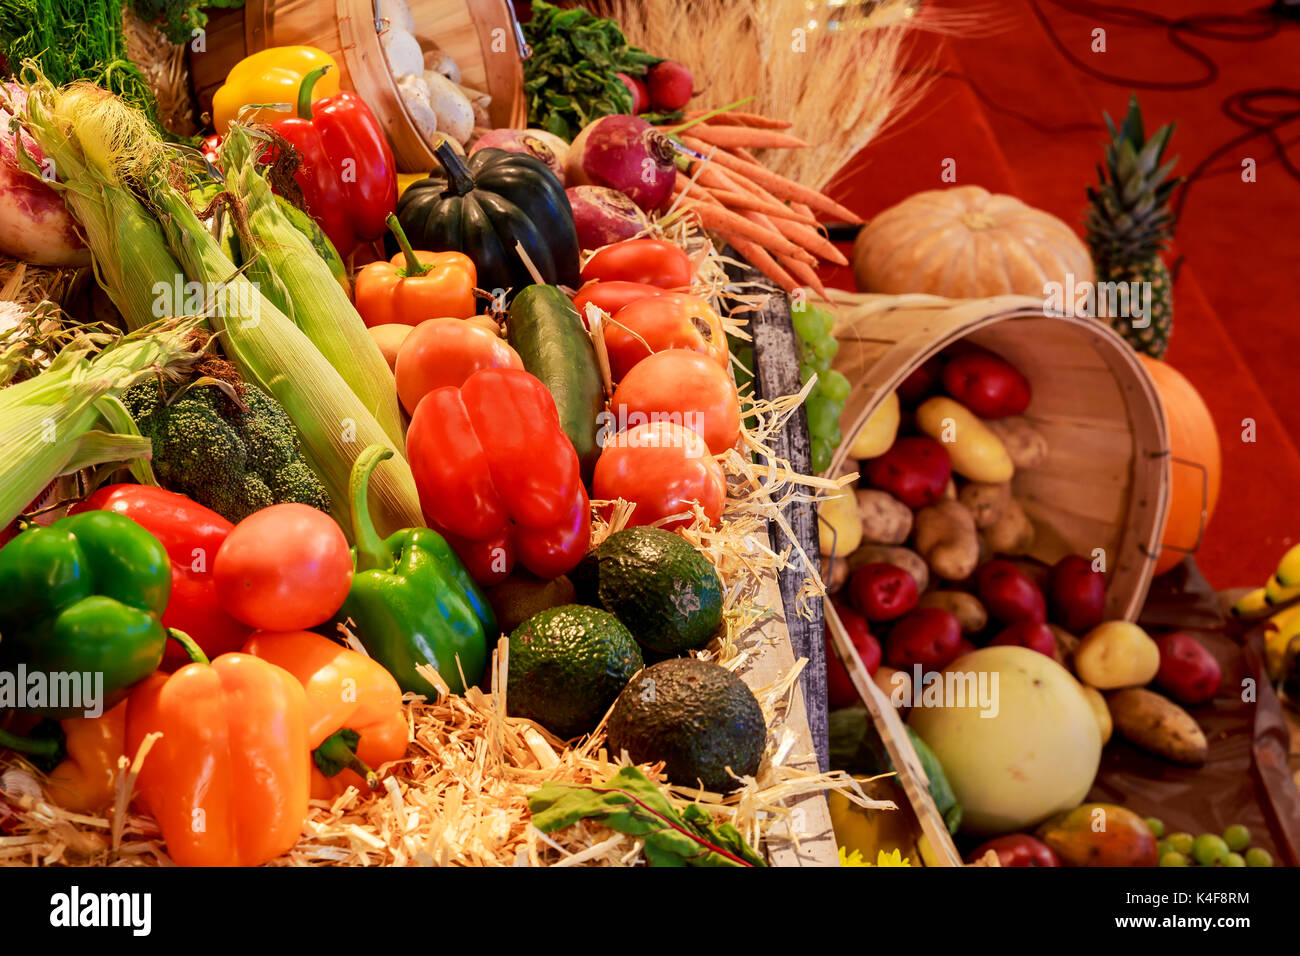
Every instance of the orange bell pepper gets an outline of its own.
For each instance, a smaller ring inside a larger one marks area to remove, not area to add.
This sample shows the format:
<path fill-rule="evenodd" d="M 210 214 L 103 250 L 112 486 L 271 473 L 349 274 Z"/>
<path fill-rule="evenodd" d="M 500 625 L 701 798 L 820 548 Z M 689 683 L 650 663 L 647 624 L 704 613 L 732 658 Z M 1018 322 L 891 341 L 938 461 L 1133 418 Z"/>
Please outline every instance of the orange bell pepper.
<path fill-rule="evenodd" d="M 48 774 L 50 798 L 68 810 L 85 813 L 99 811 L 113 803 L 118 772 L 118 760 L 124 754 L 127 701 L 124 700 L 97 718 L 72 718 L 61 721 L 67 756 Z"/>
<path fill-rule="evenodd" d="M 414 251 L 393 214 L 389 214 L 388 222 L 402 250 L 390 260 L 370 263 L 357 272 L 354 296 L 355 306 L 367 327 L 391 324 L 417 325 L 431 318 L 468 318 L 476 314 L 477 302 L 474 292 L 477 279 L 475 263 L 461 252 Z"/>
<path fill-rule="evenodd" d="M 181 866 L 249 866 L 262 864 L 286 852 L 299 838 L 308 808 L 310 781 L 310 753 L 307 743 L 306 694 L 295 676 L 261 658 L 241 653 L 226 653 L 209 662 L 190 639 L 173 630 L 171 635 L 185 645 L 193 661 L 169 676 L 157 672 L 142 682 L 129 696 L 126 725 L 127 752 L 134 754 L 147 733 L 162 732 L 145 759 L 137 783 L 140 802 L 159 822 L 168 853 Z"/>
<path fill-rule="evenodd" d="M 377 787 L 378 777 L 371 768 L 404 758 L 410 730 L 402 707 L 402 692 L 394 677 L 378 662 L 312 631 L 273 632 L 257 631 L 244 645 L 243 652 L 273 663 L 297 677 L 306 692 L 307 738 L 315 758 L 312 773 L 312 797 L 327 800 L 342 793 L 350 785 L 360 789 Z"/>

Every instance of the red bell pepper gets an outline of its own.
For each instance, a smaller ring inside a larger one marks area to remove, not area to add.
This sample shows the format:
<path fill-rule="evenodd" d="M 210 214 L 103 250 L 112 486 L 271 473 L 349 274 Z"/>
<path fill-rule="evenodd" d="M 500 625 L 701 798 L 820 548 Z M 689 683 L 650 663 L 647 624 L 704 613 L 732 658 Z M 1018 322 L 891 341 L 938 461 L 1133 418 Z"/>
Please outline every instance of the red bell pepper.
<path fill-rule="evenodd" d="M 537 576 L 550 580 L 574 568 L 585 552 L 590 538 L 590 504 L 582 482 L 577 454 L 561 427 L 554 400 L 542 381 L 520 369 L 491 368 L 472 373 L 460 388 L 445 386 L 429 392 L 417 406 L 408 430 L 406 447 L 426 520 L 448 540 L 478 583 L 491 586 L 507 578 L 517 560 Z"/>
<path fill-rule="evenodd" d="M 225 518 L 185 496 L 158 488 L 131 484 L 119 484 L 101 487 L 87 499 L 70 509 L 71 514 L 94 509 L 112 511 L 131 519 L 159 539 L 171 560 L 171 592 L 162 620 L 163 625 L 188 633 L 208 656 L 213 656 L 240 649 L 252 629 L 242 624 L 225 612 L 217 598 L 211 569 L 216 553 L 234 526 Z M 190 659 L 179 644 L 168 642 L 162 668 L 171 671 Z"/>
<path fill-rule="evenodd" d="M 311 103 L 312 87 L 329 67 L 325 66 L 306 74 L 300 87 L 296 116 L 273 122 L 271 127 L 289 142 L 302 157 L 294 178 L 303 192 L 306 208 L 332 242 L 339 255 L 345 258 L 361 243 L 371 242 L 387 235 L 387 216 L 395 210 L 397 195 L 395 160 L 381 125 L 365 102 L 355 92 L 343 91 Z"/>

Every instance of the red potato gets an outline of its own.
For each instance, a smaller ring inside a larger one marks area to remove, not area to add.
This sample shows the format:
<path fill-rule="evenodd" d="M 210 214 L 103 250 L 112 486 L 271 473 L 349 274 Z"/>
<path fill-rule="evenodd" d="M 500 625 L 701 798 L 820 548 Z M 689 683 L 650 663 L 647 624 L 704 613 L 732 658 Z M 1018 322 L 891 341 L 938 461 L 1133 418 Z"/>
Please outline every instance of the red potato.
<path fill-rule="evenodd" d="M 863 468 L 868 482 L 873 487 L 886 491 L 913 510 L 920 509 L 941 500 L 952 473 L 951 463 L 947 452 L 939 442 L 927 437 L 912 436 L 900 439 L 884 454 L 867 462 Z"/>
<path fill-rule="evenodd" d="M 689 68 L 677 61 L 665 60 L 649 68 L 647 75 L 647 86 L 650 104 L 657 110 L 671 112 L 685 108 L 694 92 L 693 76 Z"/>
<path fill-rule="evenodd" d="M 1100 624 L 1104 617 L 1106 586 L 1104 575 L 1092 569 L 1091 562 L 1080 556 L 1067 554 L 1052 568 L 1048 584 L 1048 596 L 1052 621 L 1071 633 L 1081 635 Z"/>
<path fill-rule="evenodd" d="M 951 612 L 938 608 L 916 608 L 903 617 L 892 627 L 886 642 L 885 662 L 891 667 L 908 672 L 919 663 L 925 671 L 940 670 L 957 657 L 960 652 L 962 637 L 959 620 Z"/>
<path fill-rule="evenodd" d="M 975 644 L 970 641 L 967 637 L 963 636 L 959 642 L 957 650 L 952 657 L 954 661 L 978 649 Z"/>
<path fill-rule="evenodd" d="M 987 562 L 976 571 L 976 583 L 978 596 L 991 616 L 1005 625 L 1009 626 L 1023 621 L 1044 622 L 1046 618 L 1046 605 L 1042 591 L 1021 569 L 1008 560 L 995 558 Z"/>
<path fill-rule="evenodd" d="M 628 89 L 633 98 L 633 114 L 639 114 L 645 112 L 650 106 L 650 97 L 646 83 L 640 79 L 621 72 L 615 74 Z"/>
<path fill-rule="evenodd" d="M 940 381 L 944 363 L 941 357 L 935 356 L 925 362 L 906 377 L 896 390 L 900 402 L 905 405 L 916 405 L 935 391 Z"/>
<path fill-rule="evenodd" d="M 1156 642 L 1160 653 L 1160 665 L 1154 682 L 1171 697 L 1183 704 L 1190 705 L 1203 703 L 1213 698 L 1222 680 L 1221 668 L 1215 657 L 1199 642 L 1187 634 L 1177 632 L 1161 636 Z"/>
<path fill-rule="evenodd" d="M 847 632 L 869 674 L 874 677 L 881 663 L 882 651 L 878 640 L 871 634 L 867 620 L 842 601 L 833 601 L 834 605 Z M 826 631 L 826 656 L 827 700 L 832 710 L 858 704 L 860 698 L 850 679 L 847 671 L 833 648 L 828 625 Z"/>
<path fill-rule="evenodd" d="M 1032 395 L 1030 383 L 1013 365 L 995 354 L 984 351 L 973 351 L 953 358 L 944 366 L 942 374 L 943 385 L 948 394 L 979 417 L 992 419 L 1021 414 L 1028 408 Z"/>
<path fill-rule="evenodd" d="M 852 571 L 847 590 L 849 599 L 856 611 L 872 622 L 893 620 L 912 610 L 918 602 L 919 592 L 916 580 L 904 569 L 888 563 L 873 563 L 860 566 Z"/>
<path fill-rule="evenodd" d="M 1009 626 L 996 636 L 991 643 L 992 645 L 1019 646 L 1033 650 L 1055 659 L 1056 640 L 1051 630 L 1045 623 L 1029 620 L 1025 620 Z"/>

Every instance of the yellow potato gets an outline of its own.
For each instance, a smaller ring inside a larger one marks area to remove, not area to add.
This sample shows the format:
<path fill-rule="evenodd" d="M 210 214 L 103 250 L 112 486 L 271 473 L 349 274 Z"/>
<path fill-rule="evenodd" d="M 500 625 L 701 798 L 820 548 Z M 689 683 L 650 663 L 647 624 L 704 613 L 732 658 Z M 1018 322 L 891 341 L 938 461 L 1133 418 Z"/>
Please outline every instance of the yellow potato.
<path fill-rule="evenodd" d="M 1109 695 L 1107 702 L 1113 716 L 1115 728 L 1130 742 L 1171 762 L 1191 766 L 1200 766 L 1207 758 L 1208 743 L 1203 731 L 1193 717 L 1168 698 L 1142 688 L 1128 688 Z"/>
<path fill-rule="evenodd" d="M 1101 735 L 1103 747 L 1109 740 L 1113 731 L 1113 721 L 1104 696 L 1096 689 L 1085 684 L 1080 684 L 1083 693 L 1095 715 Z"/>
<path fill-rule="evenodd" d="M 369 331 L 392 371 L 395 366 L 398 352 L 402 344 L 414 327 L 406 324 L 385 324 L 370 327 Z"/>
<path fill-rule="evenodd" d="M 935 396 L 922 403 L 916 413 L 917 426 L 925 434 L 943 443 L 950 457 L 954 471 L 972 481 L 988 483 L 1009 482 L 1014 473 L 1014 465 L 1003 443 L 981 420 L 964 406 L 948 397 Z"/>
<path fill-rule="evenodd" d="M 912 698 L 912 679 L 908 673 L 882 665 L 877 670 L 873 677 L 874 682 L 895 707 L 903 709 L 910 705 Z"/>
<path fill-rule="evenodd" d="M 1104 622 L 1091 630 L 1084 636 L 1075 650 L 1073 660 L 1076 673 L 1083 682 L 1098 689 L 1107 690 L 1146 685 L 1154 678 L 1159 668 L 1160 656 L 1158 647 L 1143 629 L 1132 623 L 1116 620 Z"/>
<path fill-rule="evenodd" d="M 850 446 L 849 457 L 855 459 L 865 459 L 877 457 L 884 454 L 893 445 L 900 422 L 900 404 L 896 393 L 891 391 L 872 414 L 854 438 Z"/>
<path fill-rule="evenodd" d="M 828 556 L 845 557 L 856 549 L 862 541 L 863 527 L 858 513 L 854 487 L 847 486 L 819 503 L 819 522 L 820 552 Z"/>

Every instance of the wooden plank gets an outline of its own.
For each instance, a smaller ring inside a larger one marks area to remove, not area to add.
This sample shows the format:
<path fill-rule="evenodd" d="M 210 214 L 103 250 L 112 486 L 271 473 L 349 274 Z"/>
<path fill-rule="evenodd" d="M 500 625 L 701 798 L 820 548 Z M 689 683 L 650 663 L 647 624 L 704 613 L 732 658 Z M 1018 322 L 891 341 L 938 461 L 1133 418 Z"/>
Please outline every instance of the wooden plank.
<path fill-rule="evenodd" d="M 808 572 L 793 562 L 779 572 L 778 578 L 793 654 L 809 660 L 800 680 L 807 705 L 808 720 L 821 770 L 828 769 L 828 753 L 824 623 L 820 599 L 809 602 L 810 615 L 806 618 L 794 611 Z M 768 400 L 798 392 L 802 386 L 798 364 L 796 343 L 787 296 L 769 285 L 772 290 L 763 309 L 732 314 L 737 318 L 745 318 L 753 341 L 755 395 Z M 811 474 L 810 441 L 805 411 L 800 408 L 773 443 L 773 452 L 802 474 Z M 785 517 L 806 555 L 819 554 L 816 510 L 810 503 L 798 502 L 786 507 Z M 772 549 L 778 554 L 794 550 L 784 531 L 774 525 L 769 528 Z M 735 281 L 754 283 L 764 280 L 753 268 L 728 267 L 728 275 Z M 740 260 L 740 256 L 729 247 L 723 251 L 729 258 Z"/>

